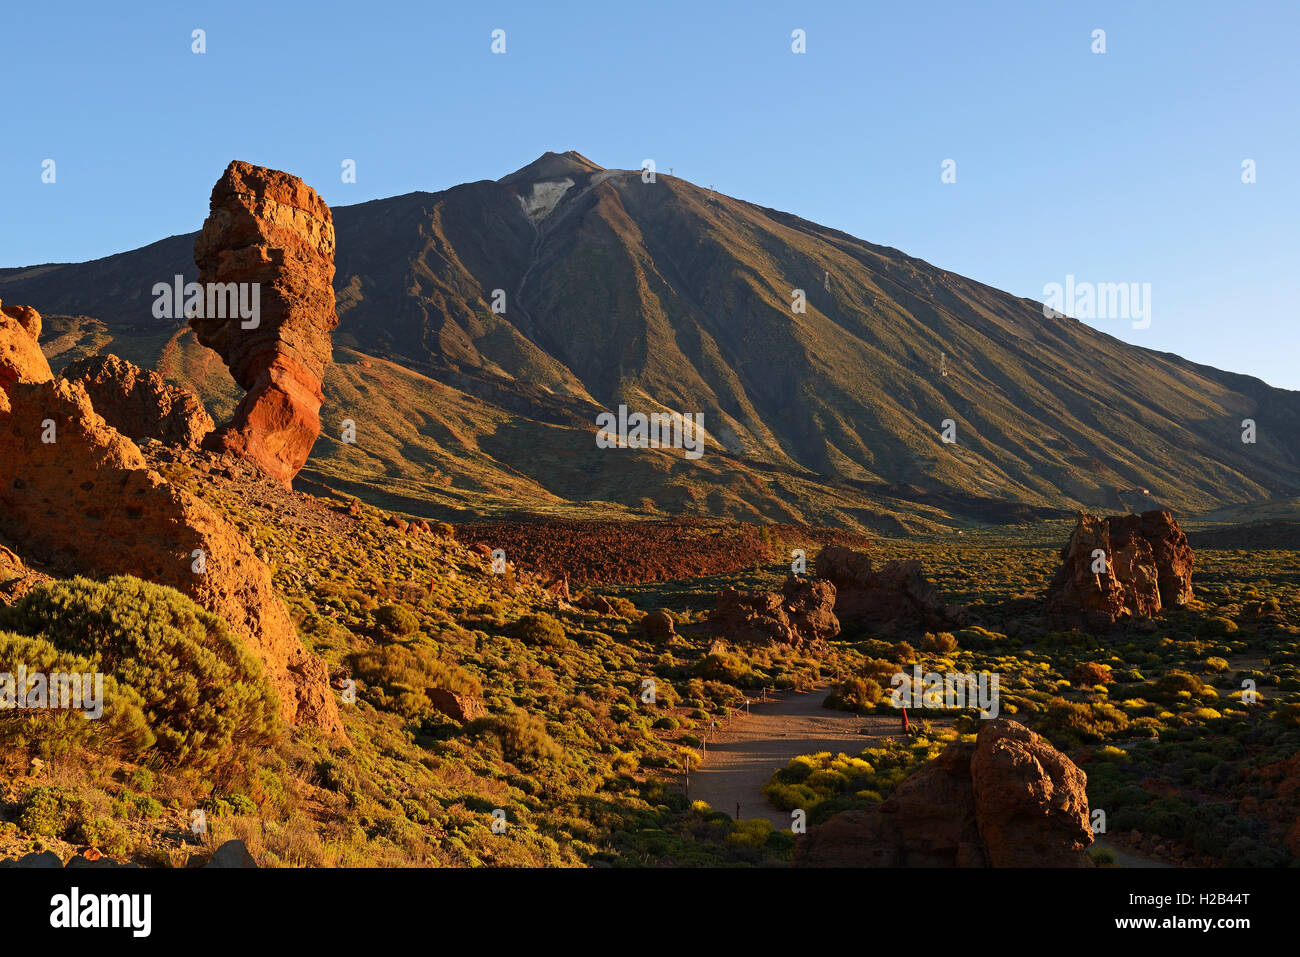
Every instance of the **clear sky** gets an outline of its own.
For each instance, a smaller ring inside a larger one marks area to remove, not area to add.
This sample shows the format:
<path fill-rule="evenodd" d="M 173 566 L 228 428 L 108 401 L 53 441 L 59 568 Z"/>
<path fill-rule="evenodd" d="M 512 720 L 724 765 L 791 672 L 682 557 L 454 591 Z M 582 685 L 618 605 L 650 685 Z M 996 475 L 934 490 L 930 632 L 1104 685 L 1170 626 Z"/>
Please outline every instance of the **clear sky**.
<path fill-rule="evenodd" d="M 333 206 L 503 176 L 549 150 L 575 149 L 605 167 L 638 168 L 646 157 L 684 178 L 881 243 L 1016 294 L 1040 300 L 1051 281 L 1151 283 L 1151 327 L 1111 318 L 1091 324 L 1129 341 L 1300 389 L 1300 3 L 1132 0 L 1121 2 L 761 2 L 336 2 L 145 2 L 130 5 L 76 2 L 0 6 L 5 133 L 0 155 L 0 267 L 96 258 L 197 229 L 206 215 L 208 192 L 230 159 L 238 158 L 300 174 Z M 793 30 L 806 31 L 806 54 L 791 52 Z M 343 160 L 356 160 L 356 183 L 341 182 Z M 494 29 L 505 30 L 506 54 L 491 53 Z M 206 30 L 206 54 L 191 52 L 195 29 Z M 940 181 L 945 159 L 956 162 L 956 183 Z M 1255 160 L 1257 182 L 1241 182 L 1245 159 Z M 1106 53 L 1092 53 L 1096 29 L 1105 30 Z M 46 159 L 55 160 L 55 183 L 41 182 Z"/>

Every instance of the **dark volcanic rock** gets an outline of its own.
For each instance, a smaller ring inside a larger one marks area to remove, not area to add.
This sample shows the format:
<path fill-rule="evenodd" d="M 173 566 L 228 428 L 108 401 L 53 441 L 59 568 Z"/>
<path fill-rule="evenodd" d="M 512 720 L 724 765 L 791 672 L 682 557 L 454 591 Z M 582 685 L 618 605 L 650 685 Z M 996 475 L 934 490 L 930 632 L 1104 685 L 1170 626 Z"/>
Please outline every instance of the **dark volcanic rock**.
<path fill-rule="evenodd" d="M 797 841 L 793 863 L 805 867 L 1091 867 L 1086 849 L 1093 841 L 1084 773 L 1044 739 L 1015 722 L 1000 719 L 985 723 L 974 742 L 955 743 L 904 781 L 889 798 L 874 808 L 838 813 Z"/>
<path fill-rule="evenodd" d="M 1104 630 L 1119 620 L 1152 618 L 1166 608 L 1182 606 L 1193 597 L 1191 578 L 1194 555 L 1185 535 L 1168 511 L 1156 510 L 1137 515 L 1126 515 L 1101 518 L 1080 512 L 1075 530 L 1061 552 L 1062 563 L 1049 586 L 1046 603 L 1049 616 L 1060 622 L 1082 623 L 1096 630 Z"/>
<path fill-rule="evenodd" d="M 835 613 L 844 627 L 871 628 L 886 634 L 901 629 L 937 629 L 965 623 L 964 609 L 949 605 L 925 577 L 919 561 L 889 561 L 877 571 L 867 554 L 843 546 L 829 545 L 816 556 L 815 569 L 818 578 L 834 583 L 836 592 Z"/>
<path fill-rule="evenodd" d="M 709 619 L 710 626 L 732 640 L 740 642 L 773 642 L 795 646 L 816 645 L 839 634 L 840 624 L 834 612 L 836 594 L 834 586 L 827 581 L 800 579 L 789 575 L 783 584 L 781 592 L 742 593 L 731 587 L 718 593 L 717 604 Z"/>

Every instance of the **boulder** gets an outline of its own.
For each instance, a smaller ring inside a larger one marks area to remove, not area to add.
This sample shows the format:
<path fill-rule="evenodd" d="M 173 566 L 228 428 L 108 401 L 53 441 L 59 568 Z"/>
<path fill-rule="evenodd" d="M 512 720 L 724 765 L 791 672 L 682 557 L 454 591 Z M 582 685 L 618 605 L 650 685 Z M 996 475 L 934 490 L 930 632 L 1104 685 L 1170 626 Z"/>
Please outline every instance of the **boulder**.
<path fill-rule="evenodd" d="M 667 641 L 672 639 L 676 634 L 674 619 L 668 611 L 663 609 L 648 612 L 641 621 L 641 628 L 644 635 L 652 641 Z"/>
<path fill-rule="evenodd" d="M 31 568 L 11 549 L 0 542 L 0 606 L 9 606 L 15 604 L 36 586 L 54 580 L 52 576 Z"/>
<path fill-rule="evenodd" d="M 617 615 L 617 611 L 609 600 L 592 592 L 584 592 L 573 602 L 577 607 L 584 610 L 591 611 L 603 616 L 612 616 Z"/>
<path fill-rule="evenodd" d="M 48 363 L 37 342 L 41 326 L 40 316 L 33 308 L 21 306 L 4 306 L 0 303 L 0 391 L 7 393 L 15 382 L 30 383 L 43 382 L 53 377 Z"/>
<path fill-rule="evenodd" d="M 83 386 L 60 378 L 41 383 L 12 385 L 0 417 L 0 532 L 29 555 L 55 568 L 98 578 L 123 573 L 175 588 L 227 622 L 262 663 L 281 700 L 283 717 L 290 723 L 314 725 L 333 735 L 343 732 L 324 662 L 306 652 L 272 583 L 271 574 L 233 524 L 189 492 L 171 485 L 148 466 L 138 447 L 97 415 Z M 48 433 L 54 442 L 40 441 Z"/>
<path fill-rule="evenodd" d="M 335 236 L 331 210 L 309 186 L 290 174 L 234 161 L 214 187 L 210 202 L 210 213 L 194 246 L 200 284 L 243 284 L 258 290 L 259 313 L 255 325 L 237 315 L 207 315 L 208 308 L 188 319 L 200 342 L 218 352 L 245 394 L 231 421 L 208 436 L 206 447 L 254 460 L 285 487 L 303 466 L 320 431 L 321 382 L 332 355 L 330 333 L 337 323 L 333 288 Z"/>
<path fill-rule="evenodd" d="M 814 565 L 817 578 L 834 584 L 836 597 L 834 612 L 844 627 L 869 628 L 886 635 L 902 629 L 935 630 L 965 623 L 964 610 L 950 605 L 925 577 L 920 561 L 889 561 L 877 571 L 867 554 L 842 546 L 828 545 L 817 554 Z"/>
<path fill-rule="evenodd" d="M 201 866 L 205 868 L 240 869 L 258 868 L 258 866 L 242 840 L 228 840 L 219 846 L 208 861 Z"/>
<path fill-rule="evenodd" d="M 974 742 L 957 742 L 902 782 L 886 800 L 873 808 L 841 812 L 797 840 L 793 863 L 806 867 L 1092 867 L 1085 850 L 1093 840 L 1083 772 L 1044 739 L 1015 722 L 999 719 L 984 723 Z"/>
<path fill-rule="evenodd" d="M 454 720 L 464 723 L 486 715 L 487 711 L 482 701 L 477 697 L 440 688 L 426 688 L 426 694 L 435 709 Z"/>
<path fill-rule="evenodd" d="M 168 445 L 195 449 L 215 425 L 196 395 L 187 389 L 170 385 L 158 374 L 112 355 L 85 357 L 68 365 L 61 373 L 63 378 L 80 383 L 86 390 L 97 413 L 122 434 L 138 442 L 148 439 L 156 439 Z"/>
<path fill-rule="evenodd" d="M 833 610 L 836 599 L 836 588 L 828 581 L 803 579 L 788 575 L 780 592 L 744 593 L 729 587 L 719 592 L 715 610 L 710 614 L 709 623 L 712 628 L 735 642 L 771 642 L 799 647 L 818 646 L 839 633 L 840 624 Z"/>
<path fill-rule="evenodd" d="M 1072 536 L 1060 552 L 1061 562 L 1049 586 L 1047 596 L 1048 616 L 1059 623 L 1081 624 L 1098 631 L 1109 629 L 1116 621 L 1153 618 L 1165 608 L 1182 606 L 1193 597 L 1191 578 L 1194 556 L 1186 537 L 1169 511 L 1156 510 L 1137 515 L 1098 517 L 1080 511 Z"/>

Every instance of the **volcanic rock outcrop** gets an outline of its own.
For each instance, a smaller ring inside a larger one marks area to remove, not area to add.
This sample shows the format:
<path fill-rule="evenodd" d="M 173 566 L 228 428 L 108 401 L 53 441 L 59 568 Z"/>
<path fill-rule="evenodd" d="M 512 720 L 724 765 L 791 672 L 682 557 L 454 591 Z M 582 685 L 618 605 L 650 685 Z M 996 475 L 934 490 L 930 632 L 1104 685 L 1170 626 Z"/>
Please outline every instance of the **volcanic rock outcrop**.
<path fill-rule="evenodd" d="M 1100 631 L 1123 619 L 1152 618 L 1164 609 L 1182 606 L 1194 596 L 1190 579 L 1195 557 L 1184 533 L 1168 511 L 1155 510 L 1136 515 L 1098 517 L 1080 512 L 1075 530 L 1060 554 L 1062 562 L 1048 588 L 1047 613 L 1055 620 L 1083 624 Z"/>
<path fill-rule="evenodd" d="M 0 303 L 0 390 L 7 392 L 14 382 L 40 382 L 51 378 L 52 374 L 50 367 L 37 342 L 41 327 L 41 317 L 32 307 L 20 306 L 5 306 Z"/>
<path fill-rule="evenodd" d="M 840 812 L 797 841 L 793 863 L 805 867 L 1092 867 L 1085 850 L 1093 841 L 1084 772 L 1043 738 L 1016 722 L 1000 719 L 984 723 L 974 742 L 956 743 L 900 784 L 889 798 L 871 809 Z"/>
<path fill-rule="evenodd" d="M 337 323 L 333 288 L 335 237 L 331 211 L 312 189 L 290 174 L 234 161 L 214 187 L 210 202 L 210 213 L 195 244 L 194 257 L 205 292 L 205 308 L 189 320 L 200 342 L 218 352 L 238 384 L 247 390 L 231 421 L 207 437 L 206 447 L 252 459 L 286 487 L 306 461 L 320 429 L 319 411 L 323 398 L 321 382 L 332 355 L 330 332 Z M 214 284 L 237 284 L 237 295 L 258 303 L 255 318 L 244 318 L 228 307 L 223 318 L 209 301 Z"/>
<path fill-rule="evenodd" d="M 21 365 L 31 351 L 18 337 L 34 340 L 7 309 L 7 324 L 0 328 L 3 343 L 16 345 L 0 355 L 0 461 L 0 533 L 24 553 L 56 569 L 98 577 L 124 573 L 178 589 L 227 622 L 258 658 L 280 697 L 283 717 L 291 723 L 316 725 L 329 734 L 343 733 L 324 662 L 306 653 L 271 582 L 271 574 L 231 522 L 185 490 L 173 486 L 149 468 L 138 447 L 97 415 L 85 386 Z"/>
<path fill-rule="evenodd" d="M 889 561 L 877 571 L 867 554 L 843 546 L 829 545 L 820 551 L 815 560 L 816 576 L 835 585 L 835 613 L 844 627 L 871 628 L 882 634 L 889 634 L 901 628 L 934 629 L 965 623 L 964 610 L 946 603 L 941 595 L 925 577 L 920 561 Z"/>
<path fill-rule="evenodd" d="M 214 423 L 195 394 L 186 389 L 170 385 L 157 373 L 112 355 L 95 355 L 78 360 L 68 365 L 61 373 L 63 378 L 80 383 L 89 395 L 95 410 L 110 425 L 131 440 L 158 439 L 166 444 L 186 448 L 197 448 L 205 436 L 213 430 Z"/>
<path fill-rule="evenodd" d="M 836 593 L 834 586 L 825 581 L 803 579 L 788 575 L 780 592 L 743 593 L 729 586 L 718 593 L 716 609 L 709 616 L 709 624 L 712 629 L 737 642 L 774 642 L 798 647 L 815 646 L 839 634 L 840 624 L 834 612 Z"/>

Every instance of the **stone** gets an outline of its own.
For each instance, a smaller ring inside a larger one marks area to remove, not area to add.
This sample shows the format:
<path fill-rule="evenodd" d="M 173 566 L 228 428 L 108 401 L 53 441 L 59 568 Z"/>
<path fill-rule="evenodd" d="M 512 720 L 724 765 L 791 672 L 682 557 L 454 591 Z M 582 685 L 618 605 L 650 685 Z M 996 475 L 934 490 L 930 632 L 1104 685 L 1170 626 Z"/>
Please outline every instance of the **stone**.
<path fill-rule="evenodd" d="M 1093 867 L 1086 850 L 1093 840 L 1084 773 L 1046 740 L 1016 722 L 998 719 L 984 723 L 974 742 L 956 742 L 902 782 L 884 802 L 871 808 L 838 813 L 797 840 L 793 864 L 802 867 Z"/>
<path fill-rule="evenodd" d="M 160 375 L 112 355 L 86 357 L 69 364 L 61 373 L 63 378 L 80 383 L 86 390 L 97 413 L 122 434 L 138 442 L 156 438 L 167 445 L 193 449 L 198 447 L 205 436 L 213 430 L 214 424 L 198 397 L 190 390 L 168 384 Z"/>
<path fill-rule="evenodd" d="M 200 284 L 255 284 L 259 292 L 259 314 L 254 328 L 238 316 L 191 316 L 189 321 L 199 342 L 219 353 L 237 383 L 247 391 L 230 421 L 208 436 L 205 447 L 255 461 L 287 488 L 307 459 L 320 430 L 321 382 L 332 355 L 330 333 L 337 323 L 333 288 L 335 236 L 331 210 L 299 177 L 234 160 L 212 190 L 209 215 L 194 246 Z"/>
<path fill-rule="evenodd" d="M 454 720 L 464 723 L 486 715 L 487 711 L 481 700 L 477 697 L 440 688 L 426 688 L 426 694 L 435 709 Z"/>
<path fill-rule="evenodd" d="M 800 647 L 819 647 L 839 633 L 840 624 L 833 610 L 836 599 L 836 587 L 825 580 L 787 577 L 780 592 L 743 593 L 734 588 L 726 588 L 718 593 L 716 607 L 709 617 L 709 626 L 734 641 L 746 643 L 769 642 Z"/>
<path fill-rule="evenodd" d="M 222 868 L 227 869 L 244 868 L 257 868 L 258 866 L 242 840 L 228 840 L 218 847 L 207 863 L 201 866 L 208 868 Z"/>
<path fill-rule="evenodd" d="M 965 610 L 948 604 L 925 576 L 920 561 L 890 561 L 877 570 L 867 554 L 842 546 L 828 545 L 817 554 L 814 565 L 817 577 L 833 584 L 836 592 L 835 613 L 844 628 L 870 629 L 883 636 L 902 630 L 938 630 L 966 623 Z"/>
<path fill-rule="evenodd" d="M 0 414 L 0 533 L 52 568 L 99 578 L 122 573 L 176 588 L 225 621 L 261 661 L 281 700 L 282 714 L 288 723 L 317 726 L 330 735 L 343 733 L 324 662 L 306 652 L 271 581 L 271 572 L 231 522 L 189 492 L 170 484 L 149 467 L 137 445 L 108 425 L 94 410 L 84 387 L 61 378 L 39 384 L 14 383 Z M 54 421 L 56 442 L 40 442 L 41 422 Z M 196 574 L 194 562 L 201 551 L 205 570 Z"/>
<path fill-rule="evenodd" d="M 0 391 L 7 393 L 15 382 L 32 383 L 42 382 L 52 378 L 51 369 L 37 342 L 41 326 L 40 316 L 33 308 L 21 306 L 4 306 L 0 303 Z"/>
<path fill-rule="evenodd" d="M 1184 606 L 1193 596 L 1191 577 L 1195 557 L 1185 535 L 1169 511 L 1155 510 L 1141 514 L 1099 517 L 1080 511 L 1072 536 L 1060 552 L 1061 562 L 1047 590 L 1047 613 L 1057 623 L 1082 624 L 1095 631 L 1105 631 L 1121 620 L 1148 620 L 1160 614 L 1163 609 Z M 1095 570 L 1098 552 L 1105 556 L 1101 572 Z"/>
<path fill-rule="evenodd" d="M 643 617 L 641 624 L 642 633 L 649 639 L 655 641 L 667 641 L 676 636 L 674 619 L 668 611 L 663 609 L 659 609 L 650 612 Z"/>

